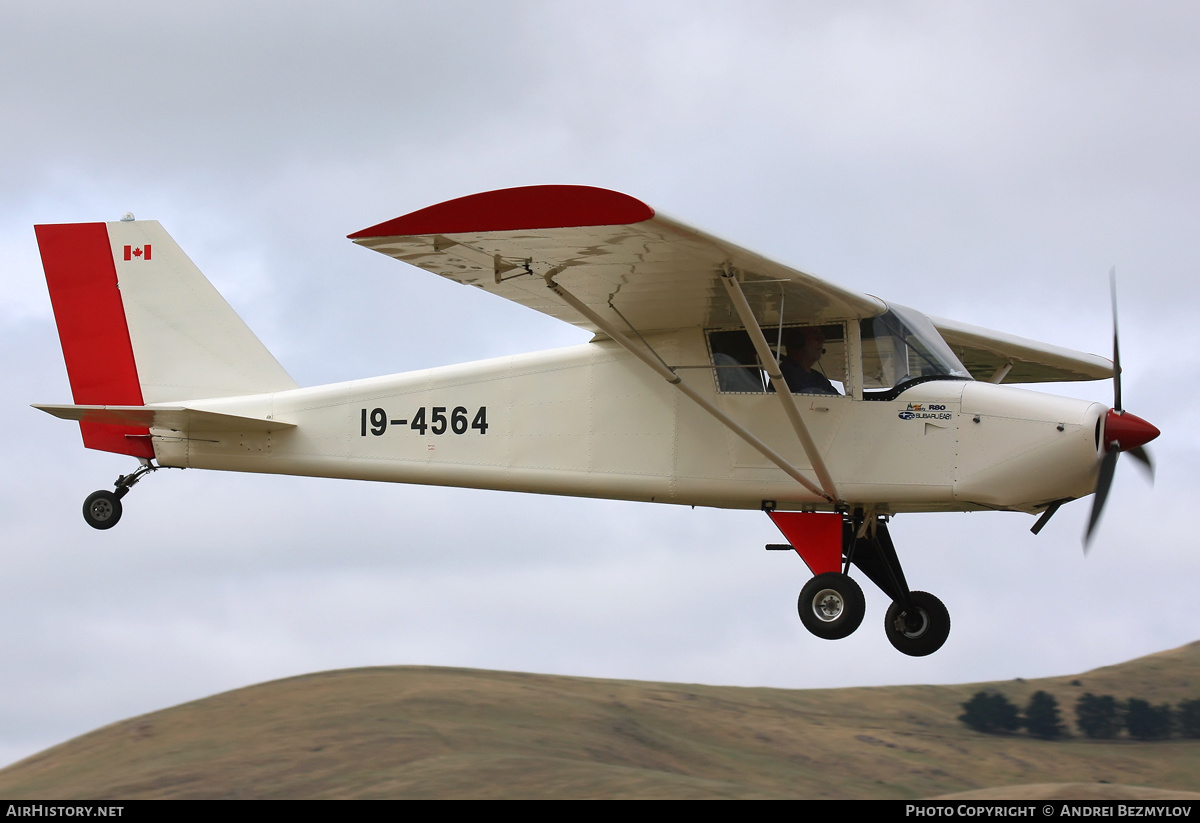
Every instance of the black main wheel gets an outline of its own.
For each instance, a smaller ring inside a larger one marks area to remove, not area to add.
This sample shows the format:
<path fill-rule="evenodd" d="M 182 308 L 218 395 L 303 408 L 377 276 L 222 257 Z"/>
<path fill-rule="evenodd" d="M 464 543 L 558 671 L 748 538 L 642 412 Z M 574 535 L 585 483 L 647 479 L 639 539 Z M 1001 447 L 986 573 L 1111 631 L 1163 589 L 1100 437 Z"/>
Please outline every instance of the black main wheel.
<path fill-rule="evenodd" d="M 913 608 L 910 614 L 899 602 L 893 602 L 887 611 L 884 629 L 889 642 L 899 651 L 910 656 L 925 656 L 933 653 L 942 647 L 949 635 L 951 624 L 948 610 L 937 597 L 922 591 L 912 591 L 910 595 Z"/>
<path fill-rule="evenodd" d="M 845 574 L 833 571 L 815 576 L 803 588 L 798 599 L 798 610 L 801 621 L 812 634 L 823 639 L 841 639 L 853 633 L 860 625 L 865 614 L 865 598 L 859 585 Z"/>
<path fill-rule="evenodd" d="M 93 493 L 86 498 L 83 507 L 83 516 L 88 525 L 95 529 L 103 530 L 111 528 L 120 520 L 122 513 L 122 505 L 118 496 L 113 492 L 106 490 L 100 490 Z"/>

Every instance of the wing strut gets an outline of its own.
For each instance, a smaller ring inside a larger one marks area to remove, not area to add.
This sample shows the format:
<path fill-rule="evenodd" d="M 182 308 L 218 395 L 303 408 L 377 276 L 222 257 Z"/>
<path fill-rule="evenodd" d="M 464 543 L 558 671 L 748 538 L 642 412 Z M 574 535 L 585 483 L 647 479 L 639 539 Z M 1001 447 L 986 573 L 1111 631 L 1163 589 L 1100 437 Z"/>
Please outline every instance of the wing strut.
<path fill-rule="evenodd" d="M 831 476 L 800 414 L 799 408 L 792 393 L 783 376 L 775 356 L 771 351 L 768 343 L 738 282 L 736 270 L 727 267 L 721 274 L 721 280 L 750 338 L 790 422 L 819 480 L 826 497 L 832 500 L 840 500 Z"/>
<path fill-rule="evenodd" d="M 565 302 L 626 350 L 643 362 L 694 402 L 807 489 L 832 504 L 838 505 L 837 499 L 820 488 L 783 457 L 731 418 L 712 403 L 683 382 L 681 378 L 667 366 L 635 344 L 632 340 L 555 281 L 554 277 L 562 268 L 554 268 L 544 275 L 548 287 Z"/>
<path fill-rule="evenodd" d="M 1013 361 L 1010 357 L 1006 362 L 996 369 L 994 373 L 988 378 L 988 382 L 999 385 L 1012 369 L 1013 365 Z"/>

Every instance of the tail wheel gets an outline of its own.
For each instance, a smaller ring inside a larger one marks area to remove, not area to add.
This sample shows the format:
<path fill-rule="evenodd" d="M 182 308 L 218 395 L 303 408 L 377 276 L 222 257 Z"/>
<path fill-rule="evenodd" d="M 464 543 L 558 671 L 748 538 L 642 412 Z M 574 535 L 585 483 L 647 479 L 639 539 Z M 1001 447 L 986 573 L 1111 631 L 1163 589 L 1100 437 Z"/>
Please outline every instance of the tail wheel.
<path fill-rule="evenodd" d="M 102 530 L 111 528 L 117 524 L 122 514 L 122 504 L 117 494 L 107 490 L 100 490 L 93 493 L 87 497 L 83 505 L 83 516 L 88 525 L 95 529 Z"/>
<path fill-rule="evenodd" d="M 893 602 L 887 611 L 884 628 L 889 642 L 899 651 L 910 656 L 925 656 L 936 652 L 947 640 L 951 625 L 948 610 L 937 597 L 922 591 L 914 591 L 909 594 L 913 609 L 907 610 L 898 602 Z"/>
<path fill-rule="evenodd" d="M 844 638 L 854 632 L 860 625 L 865 614 L 865 598 L 859 585 L 847 575 L 835 571 L 814 576 L 802 589 L 798 602 L 798 610 L 801 621 L 808 630 L 817 637 L 831 640 Z"/>

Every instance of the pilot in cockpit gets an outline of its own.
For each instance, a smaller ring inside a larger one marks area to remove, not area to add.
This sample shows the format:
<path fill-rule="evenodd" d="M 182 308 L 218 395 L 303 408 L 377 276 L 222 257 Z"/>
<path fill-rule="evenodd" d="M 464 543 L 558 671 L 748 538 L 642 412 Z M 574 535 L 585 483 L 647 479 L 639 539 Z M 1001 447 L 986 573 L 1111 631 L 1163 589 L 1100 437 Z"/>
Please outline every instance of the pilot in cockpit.
<path fill-rule="evenodd" d="M 784 336 L 785 355 L 780 363 L 781 372 L 792 393 L 840 394 L 823 373 L 813 368 L 824 352 L 825 336 L 820 327 L 806 327 L 787 330 Z"/>

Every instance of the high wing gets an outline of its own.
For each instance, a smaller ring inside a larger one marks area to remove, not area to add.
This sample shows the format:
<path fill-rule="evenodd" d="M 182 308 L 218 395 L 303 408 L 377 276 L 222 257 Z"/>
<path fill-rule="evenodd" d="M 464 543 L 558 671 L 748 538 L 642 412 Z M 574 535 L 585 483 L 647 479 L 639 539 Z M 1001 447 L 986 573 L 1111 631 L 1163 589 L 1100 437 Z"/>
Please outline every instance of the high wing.
<path fill-rule="evenodd" d="M 549 273 L 613 325 L 645 331 L 736 325 L 740 322 L 719 275 L 734 268 L 760 323 L 810 324 L 876 316 L 887 309 L 879 299 L 844 289 L 655 212 L 644 203 L 621 193 L 585 186 L 533 186 L 486 192 L 445 202 L 348 235 L 354 242 L 459 282 L 476 286 L 595 333 L 599 329 L 552 293 L 543 277 Z"/>
<path fill-rule="evenodd" d="M 617 192 L 585 186 L 530 186 L 479 193 L 438 204 L 348 235 L 356 243 L 463 284 L 472 285 L 598 334 L 598 326 L 547 288 L 546 275 L 552 276 L 613 327 L 647 332 L 685 328 L 713 328 L 742 325 L 728 291 L 721 285 L 721 272 L 735 271 L 756 319 L 764 328 L 778 324 L 815 324 L 875 317 L 888 309 L 880 298 L 845 289 L 805 272 L 774 262 L 728 241 L 665 216 L 639 200 Z M 1100 357 L 940 318 L 933 324 L 976 379 L 1007 383 L 1104 379 L 1112 376 L 1112 362 Z"/>

